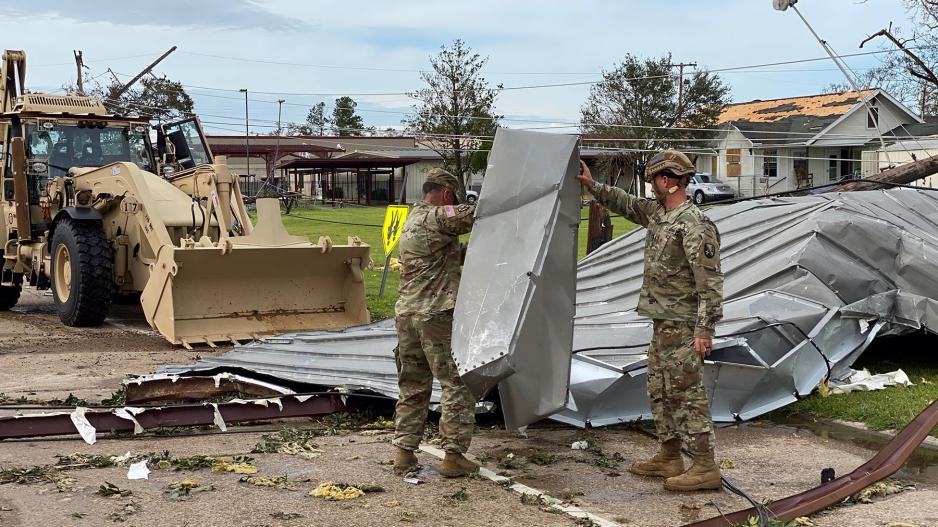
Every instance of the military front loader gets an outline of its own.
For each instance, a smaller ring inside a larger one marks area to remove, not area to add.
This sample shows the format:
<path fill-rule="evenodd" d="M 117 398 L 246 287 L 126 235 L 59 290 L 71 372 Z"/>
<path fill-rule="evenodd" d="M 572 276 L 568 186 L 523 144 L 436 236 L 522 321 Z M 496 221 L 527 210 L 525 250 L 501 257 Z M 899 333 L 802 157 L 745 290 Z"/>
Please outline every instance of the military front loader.
<path fill-rule="evenodd" d="M 25 53 L 8 50 L 3 53 L 0 91 L 0 137 L 4 161 L 0 166 L 2 270 L 0 309 L 8 310 L 17 303 L 23 286 L 50 289 L 61 321 L 70 326 L 93 326 L 104 322 L 113 298 L 138 296 L 146 321 L 169 341 L 181 345 L 231 343 L 291 330 L 341 328 L 368 322 L 362 271 L 369 260 L 369 247 L 354 238 L 346 245 L 334 245 L 325 236 L 313 245 L 307 238 L 288 234 L 281 221 L 279 202 L 273 198 L 256 200 L 256 224 L 252 222 L 240 190 L 238 175 L 231 174 L 221 156 L 214 158 L 196 117 L 156 127 L 156 149 L 151 143 L 149 117 L 113 114 L 96 98 L 74 95 L 53 95 L 24 92 Z"/>

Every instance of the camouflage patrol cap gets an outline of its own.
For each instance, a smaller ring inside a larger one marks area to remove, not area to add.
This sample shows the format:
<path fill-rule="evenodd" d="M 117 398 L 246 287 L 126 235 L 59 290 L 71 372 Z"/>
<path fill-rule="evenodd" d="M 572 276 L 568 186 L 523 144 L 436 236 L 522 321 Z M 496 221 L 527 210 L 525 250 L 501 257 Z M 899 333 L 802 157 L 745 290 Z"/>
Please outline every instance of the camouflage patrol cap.
<path fill-rule="evenodd" d="M 459 186 L 457 178 L 452 174 L 444 169 L 440 168 L 434 168 L 429 171 L 425 182 L 434 183 L 450 189 L 457 198 L 457 202 L 461 201 L 459 198 Z"/>
<path fill-rule="evenodd" d="M 651 182 L 654 176 L 662 172 L 668 172 L 671 177 L 682 178 L 686 178 L 695 174 L 695 167 L 686 155 L 676 150 L 666 150 L 656 154 L 650 159 L 646 165 L 644 178 L 646 182 Z"/>

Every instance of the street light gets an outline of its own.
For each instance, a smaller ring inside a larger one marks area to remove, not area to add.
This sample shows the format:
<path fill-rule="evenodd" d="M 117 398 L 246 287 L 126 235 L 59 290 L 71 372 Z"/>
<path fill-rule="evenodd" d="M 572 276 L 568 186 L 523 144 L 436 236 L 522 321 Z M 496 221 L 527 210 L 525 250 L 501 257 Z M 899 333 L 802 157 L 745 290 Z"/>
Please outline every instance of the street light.
<path fill-rule="evenodd" d="M 795 12 L 841 72 L 850 84 L 852 88 L 866 107 L 869 116 L 873 121 L 882 149 L 887 161 L 891 166 L 891 161 L 887 152 L 885 142 L 879 124 L 878 119 L 871 103 L 872 99 L 863 93 L 851 74 L 847 70 L 840 58 L 826 40 L 822 39 L 795 5 L 799 0 L 773 0 L 773 8 L 783 12 L 790 8 Z"/>
<path fill-rule="evenodd" d="M 245 101 L 245 141 L 246 151 L 247 175 L 249 179 L 251 175 L 250 168 L 249 138 L 249 125 L 248 102 L 248 89 L 239 89 L 239 92 L 244 93 Z"/>
<path fill-rule="evenodd" d="M 281 123 L 281 116 L 282 104 L 286 101 L 283 99 L 277 99 L 278 104 L 277 137 L 276 142 L 275 155 L 273 159 L 273 165 L 276 166 L 279 156 L 279 151 L 280 139 L 282 134 Z M 285 180 L 281 182 L 285 194 L 288 189 L 286 178 L 283 179 Z M 272 173 L 274 167 L 271 167 L 271 173 Z"/>

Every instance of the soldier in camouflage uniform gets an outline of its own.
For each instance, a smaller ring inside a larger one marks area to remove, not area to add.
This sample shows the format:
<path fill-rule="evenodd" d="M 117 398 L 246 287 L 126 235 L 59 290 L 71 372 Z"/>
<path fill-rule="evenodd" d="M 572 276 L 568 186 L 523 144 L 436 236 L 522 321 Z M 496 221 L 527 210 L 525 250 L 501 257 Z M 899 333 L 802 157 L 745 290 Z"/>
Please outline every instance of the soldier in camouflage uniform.
<path fill-rule="evenodd" d="M 721 487 L 721 473 L 714 461 L 714 435 L 707 395 L 702 383 L 703 358 L 711 354 L 715 323 L 722 318 L 723 277 L 720 266 L 720 237 L 715 225 L 688 199 L 685 190 L 689 178 L 695 172 L 692 164 L 684 154 L 674 151 L 664 151 L 652 157 L 646 167 L 645 181 L 651 184 L 656 199 L 639 199 L 618 188 L 595 182 L 585 164 L 581 163 L 579 179 L 601 204 L 646 228 L 644 275 L 637 312 L 653 319 L 653 337 L 648 353 L 647 390 L 661 448 L 651 460 L 634 463 L 629 470 L 640 475 L 665 477 L 665 488 L 672 490 L 715 489 Z M 685 473 L 681 452 L 682 439 L 687 445 L 695 462 Z"/>
<path fill-rule="evenodd" d="M 461 380 L 451 353 L 452 316 L 461 274 L 461 249 L 458 236 L 472 231 L 475 207 L 467 204 L 457 204 L 458 183 L 455 176 L 441 169 L 432 169 L 423 187 L 424 197 L 410 211 L 404 224 L 399 244 L 399 256 L 402 267 L 398 300 L 395 309 L 399 344 L 395 351 L 400 393 L 396 408 L 395 437 L 391 443 L 397 447 L 394 466 L 397 473 L 404 473 L 416 467 L 417 460 L 414 454 L 423 435 L 431 393 L 432 382 L 435 377 L 442 386 L 440 432 L 445 457 L 439 472 L 448 477 L 459 477 L 479 468 L 463 456 L 469 446 L 474 425 L 475 398 Z"/>

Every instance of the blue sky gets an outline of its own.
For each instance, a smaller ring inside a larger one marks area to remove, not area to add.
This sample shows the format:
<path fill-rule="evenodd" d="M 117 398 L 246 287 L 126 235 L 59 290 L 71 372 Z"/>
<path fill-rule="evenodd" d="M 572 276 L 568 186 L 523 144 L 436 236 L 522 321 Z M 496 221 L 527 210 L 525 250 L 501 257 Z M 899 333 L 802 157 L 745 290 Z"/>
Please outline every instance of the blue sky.
<path fill-rule="evenodd" d="M 276 99 L 284 98 L 283 121 L 303 121 L 309 105 L 345 94 L 395 94 L 420 88 L 418 70 L 428 67 L 428 56 L 458 37 L 490 59 L 485 74 L 490 81 L 508 86 L 593 81 L 628 53 L 657 57 L 671 52 L 675 61 L 696 62 L 702 67 L 721 68 L 820 57 L 823 51 L 794 13 L 773 11 L 770 0 L 579 1 L 477 0 L 470 2 L 415 0 L 379 1 L 211 0 L 163 0 L 157 4 L 107 0 L 90 0 L 79 5 L 69 1 L 16 2 L 1 0 L 5 15 L 0 20 L 3 47 L 26 50 L 29 57 L 27 85 L 34 90 L 52 91 L 75 78 L 72 49 L 83 49 L 86 64 L 104 81 L 108 66 L 120 75 L 132 75 L 173 44 L 180 47 L 157 70 L 186 85 L 211 133 L 242 133 L 244 105 L 239 88 L 249 89 L 252 126 L 261 133 L 278 117 Z M 819 33 L 840 53 L 857 53 L 859 41 L 892 21 L 902 26 L 906 19 L 900 0 L 801 0 L 798 6 Z M 830 83 L 844 80 L 832 63 L 826 61 L 723 73 L 735 100 L 765 99 L 816 93 Z M 577 120 L 588 85 L 502 92 L 496 104 L 500 114 L 524 120 L 564 123 Z M 397 126 L 411 102 L 403 95 L 354 95 L 366 125 Z M 848 59 L 850 66 L 859 70 L 877 65 L 875 55 Z"/>

